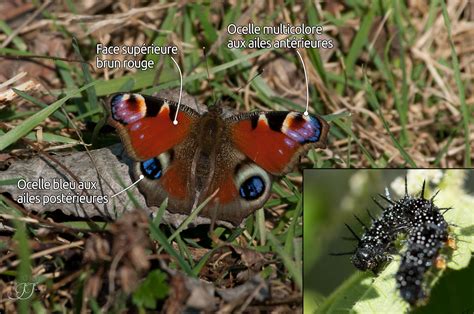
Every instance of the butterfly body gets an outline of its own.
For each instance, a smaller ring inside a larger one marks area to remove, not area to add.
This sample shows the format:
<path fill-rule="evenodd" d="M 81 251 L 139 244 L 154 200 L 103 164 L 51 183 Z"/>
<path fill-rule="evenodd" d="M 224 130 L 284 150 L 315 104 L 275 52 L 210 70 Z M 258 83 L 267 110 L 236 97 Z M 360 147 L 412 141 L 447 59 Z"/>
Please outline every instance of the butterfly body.
<path fill-rule="evenodd" d="M 141 192 L 145 195 L 148 205 L 159 206 L 168 197 L 168 211 L 188 214 L 205 200 L 215 193 L 215 196 L 203 210 L 201 215 L 238 224 L 249 214 L 263 205 L 269 196 L 273 177 L 284 174 L 291 170 L 300 155 L 311 147 L 325 147 L 326 136 L 329 127 L 323 119 L 315 116 L 305 116 L 296 112 L 256 112 L 233 115 L 225 115 L 219 106 L 212 106 L 208 111 L 201 114 L 187 106 L 181 105 L 179 109 L 176 103 L 164 99 L 136 94 L 117 94 L 112 97 L 109 103 L 109 123 L 117 129 L 128 155 L 135 161 L 132 170 L 132 175 L 135 180 L 141 175 L 146 176 L 138 185 Z M 173 124 L 177 112 L 177 125 Z"/>

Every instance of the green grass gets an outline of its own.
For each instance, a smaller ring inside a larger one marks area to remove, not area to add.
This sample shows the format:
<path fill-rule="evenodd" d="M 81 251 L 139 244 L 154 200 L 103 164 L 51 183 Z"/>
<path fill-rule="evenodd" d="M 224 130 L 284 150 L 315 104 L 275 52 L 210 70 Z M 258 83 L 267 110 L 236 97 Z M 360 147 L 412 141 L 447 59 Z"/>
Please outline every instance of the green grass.
<path fill-rule="evenodd" d="M 94 85 L 96 83 L 92 82 L 74 91 L 67 93 L 66 96 L 60 99 L 47 107 L 36 113 L 24 121 L 19 125 L 5 134 L 0 137 L 0 150 L 3 150 L 20 139 L 41 123 L 48 117 L 61 107 L 65 102 L 82 91 Z"/>
<path fill-rule="evenodd" d="M 307 50 L 306 66 L 319 75 L 326 89 L 341 97 L 367 90 L 360 73 L 361 68 L 372 84 L 385 87 L 381 89 L 374 87 L 367 103 L 373 106 L 374 100 L 381 104 L 381 111 L 373 107 L 370 109 L 378 114 L 383 128 L 370 132 L 379 132 L 392 142 L 391 146 L 398 151 L 403 162 L 394 165 L 399 167 L 407 164 L 413 167 L 419 163 L 412 155 L 416 133 L 407 127 L 410 119 L 413 96 L 410 86 L 410 79 L 426 71 L 424 64 L 420 63 L 412 67 L 407 66 L 410 56 L 407 52 L 417 38 L 413 33 L 413 27 L 407 14 L 407 7 L 395 1 L 382 1 L 376 5 L 366 7 L 363 2 L 355 2 L 350 10 L 338 17 L 332 16 L 326 11 L 322 17 L 309 2 L 307 8 L 308 23 L 326 25 L 328 20 L 335 25 L 344 26 L 349 18 L 360 15 L 360 24 L 346 52 L 336 51 L 343 72 L 328 71 L 318 50 Z M 236 78 L 242 85 L 251 78 L 250 71 L 257 57 L 267 57 L 278 51 L 259 50 L 245 54 L 237 50 L 224 49 L 227 37 L 209 22 L 210 7 L 202 4 L 192 4 L 181 12 L 175 7 L 168 8 L 158 34 L 147 29 L 148 42 L 158 45 L 166 44 L 170 33 L 176 34 L 195 47 L 185 49 L 183 64 L 185 90 L 198 95 L 203 81 L 208 80 L 203 61 L 201 46 L 213 51 L 208 60 L 210 73 L 213 77 L 211 82 L 213 93 L 230 96 L 238 100 L 243 99 L 238 95 L 232 95 L 234 89 L 227 86 L 227 77 L 237 74 Z M 54 95 L 63 95 L 86 83 L 94 82 L 94 87 L 87 88 L 80 98 L 74 100 L 75 107 L 69 109 L 76 116 L 75 121 L 98 121 L 104 113 L 99 105 L 102 97 L 118 92 L 134 90 L 149 94 L 168 88 L 178 87 L 177 73 L 169 59 L 164 57 L 164 67 L 157 81 L 155 70 L 141 71 L 105 81 L 84 64 L 56 61 L 57 65 L 66 90 L 51 90 Z M 464 136 L 465 147 L 462 165 L 468 167 L 471 163 L 471 146 L 468 135 L 471 118 L 459 62 L 450 32 L 451 26 L 447 16 L 443 14 L 451 46 L 451 55 L 454 78 L 458 91 L 464 132 L 443 137 L 443 146 L 448 147 L 454 136 Z M 332 141 L 346 140 L 349 146 L 353 142 L 358 159 L 343 153 L 345 165 L 378 167 L 386 165 L 388 158 L 382 149 L 377 152 L 369 150 L 370 143 L 351 129 L 331 130 Z M 299 106 L 278 95 L 263 77 L 258 77 L 250 83 L 255 93 L 254 100 L 271 109 L 283 105 L 288 109 L 298 110 Z M 385 23 L 396 27 L 399 31 L 388 38 L 382 56 L 372 46 L 371 30 L 378 27 L 374 17 L 388 15 Z M 87 45 L 74 44 L 75 58 L 94 61 L 94 46 L 96 39 Z M 20 47 L 14 46 L 0 49 L 0 53 L 11 55 L 27 55 L 32 53 Z M 436 10 L 444 11 L 444 2 L 436 2 L 430 5 L 428 25 L 432 25 Z M 226 23 L 234 22 L 240 15 L 239 9 L 241 5 L 228 10 L 223 18 Z M 384 104 L 392 96 L 397 116 L 387 120 Z M 334 125 L 347 124 L 348 117 L 339 119 L 329 114 L 328 119 L 334 121 Z M 450 156 L 433 151 L 430 157 L 438 162 Z M 316 90 L 316 101 L 323 101 L 316 108 L 322 111 L 328 96 L 321 98 Z M 299 67 L 299 62 L 294 55 L 288 54 L 284 57 Z M 389 47 L 396 42 L 399 46 L 399 55 L 394 55 Z M 207 90 L 201 101 L 208 103 L 213 99 Z M 423 74 L 417 81 L 423 87 L 429 77 Z M 65 119 L 57 111 L 54 116 L 66 125 Z M 65 37 L 73 39 L 65 28 L 59 28 Z M 201 25 L 202 33 L 192 27 L 195 21 Z M 148 55 L 145 59 L 160 61 L 157 55 Z M 367 70 L 360 63 L 368 54 Z M 395 133 L 386 129 L 397 125 L 401 128 Z M 275 16 L 288 8 L 278 7 Z M 213 45 L 218 38 L 223 43 L 219 46 Z M 380 77 L 372 78 L 377 73 L 381 73 Z M 315 94 L 314 88 L 311 93 L 312 99 Z M 46 16 L 55 16 L 50 11 Z M 439 99 L 434 105 L 441 105 Z"/>
<path fill-rule="evenodd" d="M 456 83 L 458 90 L 458 94 L 461 107 L 463 122 L 464 131 L 465 149 L 464 167 L 471 168 L 471 141 L 469 137 L 469 126 L 472 120 L 469 108 L 466 103 L 464 83 L 462 82 L 461 78 L 459 62 L 454 44 L 452 39 L 451 30 L 451 23 L 447 12 L 445 0 L 440 0 L 444 20 L 446 27 L 448 35 L 449 42 L 451 50 L 452 66 L 454 73 Z"/>

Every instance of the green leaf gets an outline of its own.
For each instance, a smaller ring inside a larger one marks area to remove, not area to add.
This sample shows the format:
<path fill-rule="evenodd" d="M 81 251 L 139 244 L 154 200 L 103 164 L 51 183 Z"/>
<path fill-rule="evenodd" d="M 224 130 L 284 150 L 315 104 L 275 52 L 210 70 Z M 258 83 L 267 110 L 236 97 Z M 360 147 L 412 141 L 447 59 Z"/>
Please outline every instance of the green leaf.
<path fill-rule="evenodd" d="M 159 270 L 155 270 L 150 272 L 146 278 L 134 292 L 132 298 L 132 302 L 139 307 L 150 309 L 156 309 L 157 305 L 157 301 L 164 299 L 168 295 L 169 287 L 166 281 L 166 274 Z"/>
<path fill-rule="evenodd" d="M 394 276 L 394 275 L 399 267 L 400 261 L 399 257 L 394 259 L 380 275 L 374 278 L 365 278 L 360 284 L 366 288 L 360 296 L 359 301 L 354 305 L 353 309 L 359 313 L 379 313 L 383 312 L 388 313 L 405 313 L 409 308 L 409 304 L 405 302 L 399 297 Z"/>
<path fill-rule="evenodd" d="M 320 302 L 321 298 L 305 301 L 305 309 L 308 308 L 320 305 L 316 309 L 315 313 L 341 313 L 342 310 L 347 311 L 353 307 L 354 303 L 358 300 L 359 296 L 363 294 L 367 288 L 367 284 L 363 284 L 364 280 L 370 277 L 369 273 L 355 272 L 352 276 L 347 279 L 344 283 L 339 286 L 337 290 L 330 295 L 324 302 Z"/>
<path fill-rule="evenodd" d="M 438 207 L 453 207 L 444 216 L 447 222 L 452 225 L 450 232 L 453 236 L 457 247 L 448 263 L 448 268 L 457 270 L 465 268 L 469 265 L 474 249 L 474 218 L 472 205 L 474 204 L 474 196 L 470 195 L 463 191 L 463 186 L 467 173 L 465 169 L 451 169 L 445 171 L 445 174 L 438 187 L 441 190 L 435 200 Z"/>

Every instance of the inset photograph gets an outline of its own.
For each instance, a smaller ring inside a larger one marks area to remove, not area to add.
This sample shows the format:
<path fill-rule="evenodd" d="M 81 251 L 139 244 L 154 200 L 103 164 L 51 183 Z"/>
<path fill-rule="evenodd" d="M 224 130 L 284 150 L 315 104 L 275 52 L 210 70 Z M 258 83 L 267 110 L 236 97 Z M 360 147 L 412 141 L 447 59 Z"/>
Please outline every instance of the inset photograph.
<path fill-rule="evenodd" d="M 472 277 L 474 279 L 474 264 L 471 260 L 474 249 L 474 171 L 459 169 L 446 170 L 434 169 L 400 170 L 393 169 L 351 170 L 307 169 L 304 173 L 304 313 L 340 313 L 345 312 L 368 313 L 463 313 L 472 312 L 474 308 Z"/>

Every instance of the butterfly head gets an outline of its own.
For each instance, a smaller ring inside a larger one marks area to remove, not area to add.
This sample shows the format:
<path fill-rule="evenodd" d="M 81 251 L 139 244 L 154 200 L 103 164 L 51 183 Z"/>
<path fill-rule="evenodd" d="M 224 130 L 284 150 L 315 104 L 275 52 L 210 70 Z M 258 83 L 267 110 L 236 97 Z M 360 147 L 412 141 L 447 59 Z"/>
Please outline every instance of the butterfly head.
<path fill-rule="evenodd" d="M 223 110 L 223 104 L 221 100 L 219 99 L 213 102 L 208 105 L 208 112 L 213 114 L 220 115 L 222 114 Z"/>

